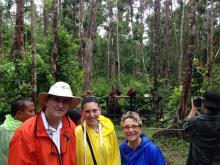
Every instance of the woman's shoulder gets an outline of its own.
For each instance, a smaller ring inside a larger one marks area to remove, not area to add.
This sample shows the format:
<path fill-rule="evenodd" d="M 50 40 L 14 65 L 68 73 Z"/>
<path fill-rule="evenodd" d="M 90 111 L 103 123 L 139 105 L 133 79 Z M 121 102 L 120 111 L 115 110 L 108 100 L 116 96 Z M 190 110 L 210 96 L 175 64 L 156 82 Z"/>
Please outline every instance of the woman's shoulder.
<path fill-rule="evenodd" d="M 150 148 L 152 150 L 156 150 L 160 148 L 151 140 L 146 136 L 142 134 L 141 136 L 142 138 L 141 146 L 142 144 L 142 146 L 147 148 L 148 150 Z"/>

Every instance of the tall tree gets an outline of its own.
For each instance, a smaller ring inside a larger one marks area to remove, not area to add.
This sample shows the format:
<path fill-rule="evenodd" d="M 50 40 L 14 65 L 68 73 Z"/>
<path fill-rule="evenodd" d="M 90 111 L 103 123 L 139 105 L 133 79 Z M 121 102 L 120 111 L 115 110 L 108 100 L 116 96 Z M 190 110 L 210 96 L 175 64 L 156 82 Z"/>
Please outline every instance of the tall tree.
<path fill-rule="evenodd" d="M 85 44 L 84 33 L 84 29 L 83 25 L 84 21 L 84 15 L 85 9 L 84 4 L 84 0 L 80 0 L 79 16 L 79 27 L 80 43 L 80 47 L 78 53 L 79 58 L 81 63 L 83 63 L 83 60 L 85 52 Z"/>
<path fill-rule="evenodd" d="M 213 48 L 214 32 L 214 17 L 215 19 L 214 12 L 215 14 L 214 9 L 214 4 L 213 0 L 210 0 L 210 7 L 211 5 L 210 14 L 210 37 L 209 35 L 210 43 L 209 42 L 210 49 L 210 53 L 209 51 L 207 60 L 208 66 L 208 86 L 209 88 L 212 84 L 213 75 L 212 71 L 212 67 L 214 60 L 214 52 Z"/>
<path fill-rule="evenodd" d="M 44 0 L 44 4 L 42 5 L 44 5 L 43 10 L 43 20 L 44 28 L 43 26 L 44 32 L 44 36 L 47 37 L 48 35 L 48 24 L 49 20 L 48 13 L 48 7 L 47 2 L 48 1 Z"/>
<path fill-rule="evenodd" d="M 171 63 L 172 41 L 172 24 L 171 15 L 170 15 L 172 12 L 172 0 L 166 0 L 165 3 L 165 36 L 165 51 L 164 62 L 162 62 L 166 64 L 160 66 L 164 67 L 160 69 L 163 74 L 165 78 L 166 77 L 168 79 L 168 83 L 171 79 Z"/>
<path fill-rule="evenodd" d="M 117 15 L 117 66 L 118 80 L 119 85 L 120 83 L 120 60 L 119 45 L 119 24 L 118 13 L 119 15 L 118 10 L 119 12 L 118 7 L 118 0 L 116 0 Z"/>
<path fill-rule="evenodd" d="M 36 102 L 37 96 L 37 84 L 36 67 L 36 44 L 35 27 L 35 5 L 34 0 L 31 0 L 31 36 L 32 52 L 32 99 L 35 103 Z"/>
<path fill-rule="evenodd" d="M 182 10 L 181 14 L 181 18 L 180 29 L 180 40 L 179 44 L 180 48 L 180 56 L 179 60 L 180 58 L 178 65 L 178 79 L 181 84 L 182 82 L 182 75 L 183 59 L 183 29 L 184 25 L 185 11 L 185 0 L 181 0 L 180 4 L 181 12 Z"/>
<path fill-rule="evenodd" d="M 155 16 L 153 39 L 153 53 L 152 60 L 153 68 L 152 66 L 153 80 L 153 87 L 152 94 L 154 102 L 154 107 L 156 111 L 156 125 L 158 124 L 158 120 L 159 120 L 161 114 L 160 113 L 159 95 L 158 90 L 159 85 L 158 83 L 159 65 L 160 46 L 160 0 L 155 0 L 154 3 L 154 18 Z"/>
<path fill-rule="evenodd" d="M 144 31 L 144 15 L 145 7 L 144 7 L 145 5 L 144 0 L 140 0 L 140 36 L 139 40 L 141 48 L 140 47 L 141 57 L 141 62 L 143 67 L 144 73 L 147 73 L 147 71 L 145 63 L 144 50 L 143 51 L 144 46 L 143 41 L 144 43 L 143 39 Z"/>
<path fill-rule="evenodd" d="M 3 5 L 0 1 L 0 48 L 3 48 Z"/>
<path fill-rule="evenodd" d="M 92 81 L 92 70 L 93 52 L 93 43 L 94 35 L 96 28 L 95 29 L 96 17 L 96 0 L 91 0 L 90 15 L 89 14 L 88 25 L 86 41 L 85 53 L 84 64 L 84 91 L 90 90 Z"/>
<path fill-rule="evenodd" d="M 15 57 L 20 58 L 18 59 L 23 59 L 25 51 L 24 50 L 24 0 L 16 0 L 16 16 L 15 33 L 15 37 L 13 46 L 12 51 L 12 56 Z"/>
<path fill-rule="evenodd" d="M 52 24 L 52 45 L 51 62 L 51 73 L 54 79 L 56 80 L 57 70 L 57 61 L 58 51 L 57 47 L 58 35 L 57 31 L 58 29 L 58 0 L 53 0 L 53 7 Z"/>
<path fill-rule="evenodd" d="M 108 68 L 107 72 L 108 78 L 109 81 L 111 76 L 114 80 L 115 78 L 115 62 L 114 62 L 115 60 L 113 50 L 114 52 L 113 46 L 114 48 L 114 37 L 113 39 L 114 32 L 114 28 L 113 24 L 114 16 L 113 10 L 114 4 L 113 6 L 113 1 L 107 1 L 107 5 L 108 19 L 108 26 L 107 30 L 108 42 L 107 59 Z M 114 72 L 111 72 L 112 71 Z"/>
<path fill-rule="evenodd" d="M 189 4 L 189 16 L 188 14 L 189 20 L 189 40 L 188 51 L 187 64 L 186 69 L 184 82 L 179 105 L 178 109 L 177 113 L 178 112 L 176 120 L 176 124 L 181 124 L 182 121 L 185 116 L 187 101 L 189 96 L 190 88 L 191 90 L 192 72 L 192 65 L 195 52 L 195 27 L 196 9 L 196 0 L 190 0 L 188 6 Z"/>

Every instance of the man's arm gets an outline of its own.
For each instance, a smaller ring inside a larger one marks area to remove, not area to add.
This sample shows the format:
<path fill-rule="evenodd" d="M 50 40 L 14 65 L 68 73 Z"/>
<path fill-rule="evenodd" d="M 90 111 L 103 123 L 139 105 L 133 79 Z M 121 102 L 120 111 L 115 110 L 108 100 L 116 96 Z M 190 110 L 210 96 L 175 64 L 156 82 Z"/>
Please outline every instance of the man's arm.
<path fill-rule="evenodd" d="M 193 103 L 193 101 L 191 101 L 191 103 L 192 107 L 190 112 L 187 117 L 189 119 L 193 118 L 194 116 L 195 118 L 196 112 L 197 114 L 196 108 Z"/>
<path fill-rule="evenodd" d="M 191 101 L 191 103 L 192 107 L 190 112 L 186 118 L 184 119 L 184 123 L 182 128 L 186 131 L 193 131 L 194 129 L 194 122 L 193 118 L 195 117 L 197 113 L 195 105 L 194 106 L 193 101 Z"/>
<path fill-rule="evenodd" d="M 16 131 L 15 134 L 10 142 L 9 147 L 8 164 L 9 165 L 26 165 L 24 164 L 33 165 L 37 165 L 36 161 L 33 156 L 33 155 L 29 149 L 28 148 L 27 143 L 24 142 L 24 139 L 22 139 L 22 133 Z"/>

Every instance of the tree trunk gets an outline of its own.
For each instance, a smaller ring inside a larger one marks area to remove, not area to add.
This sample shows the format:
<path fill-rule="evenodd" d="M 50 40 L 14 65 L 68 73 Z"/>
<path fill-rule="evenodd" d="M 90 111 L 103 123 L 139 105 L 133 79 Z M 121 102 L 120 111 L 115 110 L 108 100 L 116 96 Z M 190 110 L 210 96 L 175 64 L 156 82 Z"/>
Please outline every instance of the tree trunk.
<path fill-rule="evenodd" d="M 133 27 L 133 23 L 134 23 L 133 19 L 134 15 L 133 6 L 133 0 L 129 0 L 128 2 L 129 8 L 130 19 L 131 27 L 132 37 L 134 34 L 133 29 L 134 31 Z"/>
<path fill-rule="evenodd" d="M 176 124 L 182 124 L 183 119 L 185 116 L 187 101 L 189 96 L 190 88 L 191 90 L 192 72 L 192 65 L 194 56 L 195 48 L 195 26 L 196 8 L 196 0 L 192 0 L 190 1 L 189 2 L 189 41 L 188 54 L 186 71 L 185 76 L 182 92 L 180 100 L 180 102 L 177 113 Z"/>
<path fill-rule="evenodd" d="M 44 31 L 44 36 L 47 37 L 48 35 L 48 24 L 49 20 L 48 15 L 48 10 L 45 3 L 46 3 L 45 0 L 44 1 L 43 13 L 43 17 Z"/>
<path fill-rule="evenodd" d="M 113 22 L 114 17 L 113 12 L 113 1 L 107 1 L 108 18 L 109 19 L 108 32 L 108 42 L 107 59 L 108 68 L 107 70 L 108 80 L 110 80 L 110 76 L 112 79 L 112 66 L 115 65 L 114 62 L 115 58 L 113 52 L 114 41 L 113 38 L 114 33 Z"/>
<path fill-rule="evenodd" d="M 118 21 L 118 10 L 119 12 L 118 5 L 118 0 L 116 0 L 117 15 L 117 72 L 118 80 L 118 84 L 120 84 L 120 60 L 119 45 L 119 32 L 118 29 L 119 31 L 118 23 L 119 19 Z"/>
<path fill-rule="evenodd" d="M 172 38 L 172 23 L 171 18 L 172 8 L 171 10 L 172 4 L 172 0 L 166 0 L 165 5 L 165 55 L 163 59 L 163 60 L 165 64 L 160 66 L 164 67 L 160 69 L 162 69 L 161 71 L 162 73 L 164 69 L 164 74 L 163 72 L 164 77 L 168 80 L 169 83 L 171 80 L 171 75 L 170 77 L 171 71 L 171 63 L 170 65 L 171 60 L 171 56 L 172 48 L 171 46 L 173 41 Z"/>
<path fill-rule="evenodd" d="M 147 73 L 147 71 L 145 63 L 144 52 L 143 53 L 144 49 L 143 51 L 144 46 L 143 41 L 144 30 L 143 30 L 143 33 L 141 35 L 140 41 L 139 41 L 141 45 L 140 52 L 141 50 L 141 62 L 139 63 L 141 63 L 143 67 L 144 73 Z M 141 0 L 140 3 L 140 16 L 141 14 L 140 22 L 143 27 L 143 29 L 144 29 L 144 25 L 143 17 L 145 8 L 144 5 L 144 0 Z M 140 69 L 141 71 L 141 68 Z"/>
<path fill-rule="evenodd" d="M 178 77 L 179 83 L 183 84 L 182 83 L 182 76 L 183 60 L 183 29 L 184 25 L 185 11 L 185 0 L 182 0 L 181 3 L 182 14 L 181 17 L 180 32 L 180 40 L 179 44 L 180 48 L 180 55 L 178 67 Z"/>
<path fill-rule="evenodd" d="M 24 0 L 16 0 L 16 6 L 17 4 L 16 11 L 16 20 L 15 31 L 15 35 L 14 44 L 12 50 L 12 56 L 16 58 L 23 59 L 24 57 L 24 52 L 25 54 L 24 49 Z"/>
<path fill-rule="evenodd" d="M 37 86 L 36 69 L 36 45 L 35 28 L 35 7 L 34 0 L 31 0 L 31 36 L 32 52 L 32 99 L 36 104 L 37 96 Z"/>
<path fill-rule="evenodd" d="M 207 57 L 208 61 L 208 87 L 209 89 L 212 85 L 213 74 L 212 71 L 212 67 L 214 60 L 213 42 L 214 38 L 214 4 L 213 0 L 210 0 L 211 9 L 210 12 L 210 35 L 209 39 L 210 38 L 209 42 L 210 48 L 210 52 L 208 54 L 208 59 Z"/>
<path fill-rule="evenodd" d="M 96 0 L 91 0 L 90 16 L 89 17 L 88 24 L 87 35 L 87 39 L 85 51 L 84 68 L 84 91 L 90 90 L 92 81 L 92 72 L 93 54 L 93 42 L 95 30 L 96 16 Z"/>
<path fill-rule="evenodd" d="M 3 27 L 2 29 L 3 25 L 3 21 L 2 16 L 3 18 L 2 14 L 3 15 L 1 8 L 0 9 L 0 48 L 3 48 Z M 1 6 L 0 5 L 0 7 L 1 7 Z"/>
<path fill-rule="evenodd" d="M 84 33 L 84 29 L 83 25 L 84 21 L 84 9 L 85 11 L 84 6 L 84 0 L 80 0 L 80 4 L 79 13 L 80 14 L 79 17 L 79 27 L 80 43 L 80 47 L 78 52 L 78 56 L 80 60 L 80 63 L 83 64 L 83 61 L 85 53 L 85 44 Z"/>
<path fill-rule="evenodd" d="M 57 58 L 58 54 L 57 45 L 58 36 L 57 32 L 58 28 L 58 0 L 53 0 L 53 8 L 52 25 L 52 45 L 51 62 L 51 73 L 54 79 L 56 80 L 57 70 Z"/>
<path fill-rule="evenodd" d="M 154 106 L 156 113 L 156 125 L 157 127 L 158 123 L 161 113 L 160 115 L 160 105 L 159 101 L 158 84 L 159 86 L 158 81 L 159 67 L 159 63 L 160 45 L 160 0 L 155 0 L 155 4 L 154 9 L 155 16 L 154 31 L 155 29 L 153 36 L 154 34 L 153 51 L 153 66 L 153 89 L 152 93 Z"/>
<path fill-rule="evenodd" d="M 63 1 L 59 0 L 58 5 L 58 19 L 59 23 L 57 24 L 61 24 L 62 14 L 62 2 Z"/>

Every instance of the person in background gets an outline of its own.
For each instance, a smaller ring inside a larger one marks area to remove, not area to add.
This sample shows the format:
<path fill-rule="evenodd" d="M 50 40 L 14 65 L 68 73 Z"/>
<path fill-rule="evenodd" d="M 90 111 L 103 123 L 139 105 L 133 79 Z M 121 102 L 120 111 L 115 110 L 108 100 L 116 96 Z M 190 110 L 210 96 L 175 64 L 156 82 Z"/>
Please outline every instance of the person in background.
<path fill-rule="evenodd" d="M 108 110 L 107 108 L 108 115 L 113 115 L 111 116 L 117 115 L 115 116 L 120 115 L 122 114 L 122 109 L 120 105 L 119 104 L 118 99 L 117 97 L 121 95 L 121 92 L 119 88 L 120 87 L 112 86 L 112 91 L 111 89 L 110 97 L 108 105 Z"/>
<path fill-rule="evenodd" d="M 11 104 L 11 114 L 7 114 L 3 124 L 1 125 L 0 126 L 0 159 L 1 165 L 7 165 L 8 163 L 8 148 L 9 142 L 15 131 L 24 121 L 31 117 L 35 115 L 35 108 L 34 104 L 32 100 L 28 98 L 20 98 Z"/>
<path fill-rule="evenodd" d="M 81 116 L 80 111 L 80 109 L 79 108 L 75 108 L 71 110 L 66 113 L 67 116 L 73 121 L 75 125 L 79 125 L 80 123 Z"/>
<path fill-rule="evenodd" d="M 191 136 L 190 141 L 190 146 L 189 153 L 186 165 L 220 165 L 220 109 L 220 92 L 208 92 L 203 93 L 203 97 L 192 100 L 192 107 L 190 112 L 184 121 L 183 128 L 186 132 L 190 133 Z M 196 110 L 201 109 L 201 114 Z"/>
<path fill-rule="evenodd" d="M 120 145 L 120 149 L 121 159 L 122 165 L 165 165 L 165 161 L 162 154 L 161 150 L 151 141 L 142 133 L 142 122 L 137 112 L 129 111 L 122 115 L 120 124 L 122 129 L 122 131 L 126 140 Z"/>
<path fill-rule="evenodd" d="M 48 93 L 46 92 L 38 94 L 38 102 L 41 106 L 41 108 L 38 112 L 36 116 L 28 120 L 17 129 L 9 145 L 9 158 L 8 165 L 24 165 L 28 164 L 35 165 L 75 165 L 76 156 L 75 143 L 76 144 L 74 130 L 75 132 L 75 126 L 73 122 L 65 115 L 68 110 L 73 108 L 77 106 L 80 102 L 80 98 L 73 96 L 72 91 L 70 87 L 67 83 L 63 82 L 58 82 L 52 85 Z"/>
<path fill-rule="evenodd" d="M 76 164 L 79 165 L 120 165 L 121 163 L 120 156 L 119 147 L 113 123 L 107 118 L 101 115 L 101 109 L 99 104 L 99 100 L 88 91 L 83 98 L 81 102 L 81 111 L 82 119 L 83 123 L 77 127 L 75 131 L 76 135 Z"/>

